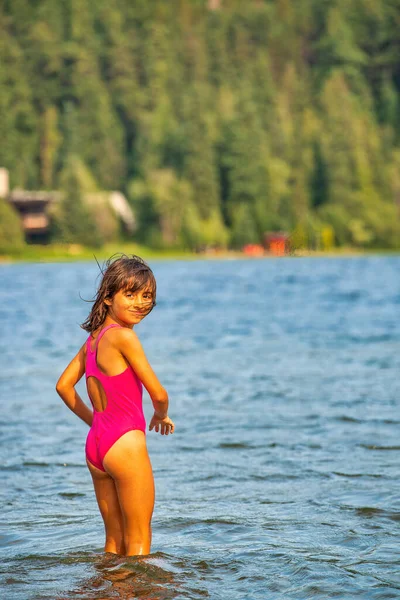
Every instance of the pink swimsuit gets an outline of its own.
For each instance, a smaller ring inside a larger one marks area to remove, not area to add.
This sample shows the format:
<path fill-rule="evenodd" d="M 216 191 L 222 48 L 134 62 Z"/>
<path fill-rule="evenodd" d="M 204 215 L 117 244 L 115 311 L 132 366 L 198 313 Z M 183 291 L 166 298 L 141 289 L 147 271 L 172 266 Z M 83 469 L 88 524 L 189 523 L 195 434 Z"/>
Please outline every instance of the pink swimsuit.
<path fill-rule="evenodd" d="M 115 376 L 109 376 L 100 371 L 97 365 L 97 349 L 102 336 L 111 328 L 120 326 L 116 324 L 111 324 L 100 331 L 97 337 L 94 352 L 90 347 L 91 336 L 87 339 L 86 380 L 92 375 L 102 384 L 107 400 L 106 408 L 101 412 L 96 410 L 91 399 L 94 413 L 92 425 L 86 440 L 86 458 L 97 468 L 104 471 L 103 462 L 106 453 L 121 436 L 132 430 L 140 430 L 145 432 L 146 426 L 142 405 L 142 384 L 131 366 L 127 367 L 125 371 Z"/>

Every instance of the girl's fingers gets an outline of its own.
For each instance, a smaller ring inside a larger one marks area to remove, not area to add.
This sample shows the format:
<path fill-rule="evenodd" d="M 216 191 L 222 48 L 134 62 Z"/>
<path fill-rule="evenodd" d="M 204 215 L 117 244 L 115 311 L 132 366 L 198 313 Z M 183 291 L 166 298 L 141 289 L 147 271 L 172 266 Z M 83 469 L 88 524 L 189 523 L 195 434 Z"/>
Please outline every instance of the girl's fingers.
<path fill-rule="evenodd" d="M 155 431 L 156 432 L 161 434 L 162 435 L 168 435 L 169 433 L 173 433 L 175 427 L 173 422 L 172 421 L 166 422 L 161 421 L 163 420 L 158 420 L 153 418 L 150 423 L 149 428 L 150 431 L 154 429 Z"/>

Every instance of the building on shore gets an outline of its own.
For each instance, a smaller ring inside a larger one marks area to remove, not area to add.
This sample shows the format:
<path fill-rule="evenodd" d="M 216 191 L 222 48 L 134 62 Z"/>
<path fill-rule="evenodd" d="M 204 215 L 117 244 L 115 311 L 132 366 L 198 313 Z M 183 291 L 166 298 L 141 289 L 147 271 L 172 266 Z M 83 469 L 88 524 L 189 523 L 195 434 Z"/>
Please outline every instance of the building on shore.
<path fill-rule="evenodd" d="M 266 232 L 264 238 L 264 245 L 268 252 L 275 256 L 283 256 L 289 252 L 290 248 L 290 239 L 288 233 L 284 232 L 270 231 L 272 232 Z"/>
<path fill-rule="evenodd" d="M 34 243 L 48 243 L 50 220 L 50 212 L 53 205 L 63 199 L 63 191 L 24 190 L 17 188 L 9 190 L 9 174 L 7 169 L 0 167 L 0 197 L 9 202 L 20 216 L 27 242 Z M 126 230 L 131 234 L 135 229 L 135 218 L 132 210 L 125 196 L 120 191 L 101 191 L 103 192 L 84 194 L 83 198 L 86 204 L 92 207 L 96 206 L 101 211 L 106 205 L 122 223 Z"/>

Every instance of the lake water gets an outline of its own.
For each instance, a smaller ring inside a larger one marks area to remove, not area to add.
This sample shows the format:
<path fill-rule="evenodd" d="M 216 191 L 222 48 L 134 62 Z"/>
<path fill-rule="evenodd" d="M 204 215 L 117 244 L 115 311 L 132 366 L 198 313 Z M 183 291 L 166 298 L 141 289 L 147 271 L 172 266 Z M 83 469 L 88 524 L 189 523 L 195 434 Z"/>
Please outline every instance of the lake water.
<path fill-rule="evenodd" d="M 54 390 L 56 379 L 87 336 L 79 327 L 91 306 L 80 299 L 93 297 L 97 264 L 21 264 L 0 266 L 1 375 L 0 597 L 5 600 L 48 599 L 205 599 L 213 600 L 400 599 L 400 432 L 400 257 L 359 257 L 355 258 L 292 258 L 259 260 L 150 262 L 158 280 L 158 305 L 137 329 L 150 361 L 168 391 L 176 430 L 174 436 L 147 435 L 155 476 L 157 497 L 153 522 L 153 555 L 140 559 L 103 555 L 103 528 L 83 455 L 87 427 L 64 406 Z M 150 400 L 145 395 L 145 414 L 151 415 Z"/>

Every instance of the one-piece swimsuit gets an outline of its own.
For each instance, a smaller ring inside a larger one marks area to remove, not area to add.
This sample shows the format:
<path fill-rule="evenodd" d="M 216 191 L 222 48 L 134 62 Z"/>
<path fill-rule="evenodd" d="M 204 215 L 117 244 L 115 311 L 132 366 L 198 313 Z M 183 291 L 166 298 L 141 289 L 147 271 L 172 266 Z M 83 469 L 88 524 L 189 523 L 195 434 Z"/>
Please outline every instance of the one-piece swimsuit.
<path fill-rule="evenodd" d="M 85 450 L 88 461 L 100 470 L 105 471 L 103 464 L 104 458 L 108 451 L 122 435 L 132 430 L 140 430 L 146 433 L 146 424 L 142 404 L 143 385 L 130 364 L 121 374 L 110 376 L 105 374 L 97 367 L 97 351 L 100 340 L 109 329 L 122 326 L 111 324 L 100 331 L 97 337 L 93 352 L 90 347 L 91 335 L 87 341 L 87 350 L 85 371 L 88 394 L 93 407 L 93 422 L 87 437 Z M 89 392 L 88 381 L 89 376 L 97 379 L 103 388 L 107 401 L 106 408 L 102 411 L 96 410 Z"/>

